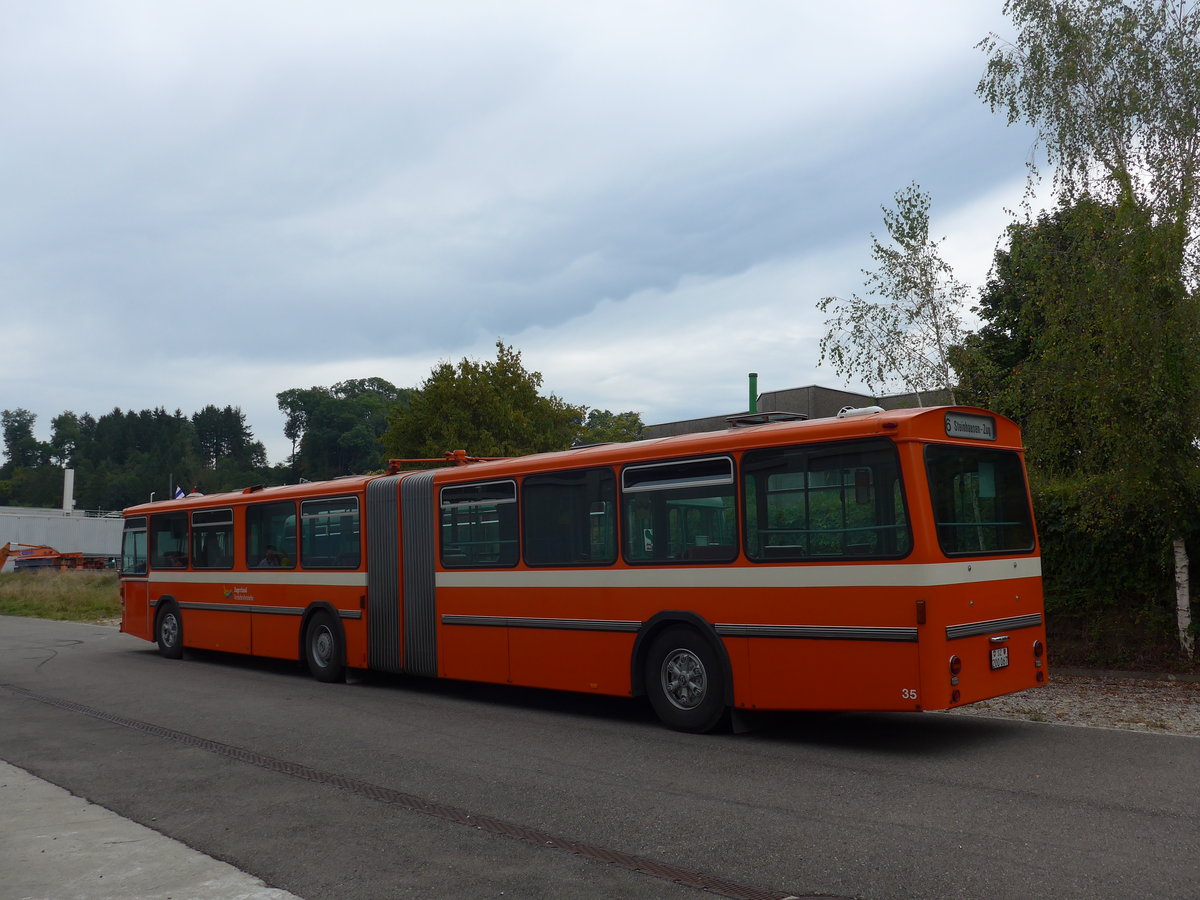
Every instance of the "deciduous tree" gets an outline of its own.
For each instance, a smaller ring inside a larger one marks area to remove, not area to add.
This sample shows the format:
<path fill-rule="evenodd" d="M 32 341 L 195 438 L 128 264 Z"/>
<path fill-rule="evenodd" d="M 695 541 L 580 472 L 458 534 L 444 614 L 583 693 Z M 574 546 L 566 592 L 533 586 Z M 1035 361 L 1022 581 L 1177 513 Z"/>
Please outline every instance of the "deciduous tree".
<path fill-rule="evenodd" d="M 10 471 L 16 468 L 32 468 L 44 462 L 48 455 L 48 447 L 34 437 L 33 428 L 37 415 L 23 408 L 13 410 L 3 410 L 0 414 L 0 426 L 3 432 L 4 452 L 6 458 L 5 469 Z"/>
<path fill-rule="evenodd" d="M 1163 279 L 1155 254 L 1163 250 L 1154 225 L 1130 207 L 1083 200 L 1009 228 L 1009 245 L 997 252 L 993 273 L 976 309 L 985 325 L 954 352 L 964 400 L 1014 416 L 1023 425 L 1033 487 L 1042 519 L 1048 583 L 1069 594 L 1087 597 L 1097 611 L 1113 596 L 1141 595 L 1155 580 L 1163 557 L 1152 549 L 1165 547 L 1191 517 L 1200 494 L 1193 442 L 1197 422 L 1193 411 L 1172 404 L 1198 376 L 1193 361 L 1200 357 L 1200 326 L 1194 305 L 1178 302 L 1184 288 L 1179 278 Z M 1080 546 L 1104 555 L 1103 565 L 1086 565 L 1078 558 Z"/>
<path fill-rule="evenodd" d="M 313 480 L 380 469 L 385 459 L 381 439 L 387 428 L 387 417 L 396 407 L 405 405 L 411 390 L 396 387 L 382 378 L 344 380 L 330 387 L 316 386 L 306 389 L 289 389 L 277 394 L 278 407 L 286 415 L 284 434 L 293 441 L 293 465 L 298 474 Z"/>
<path fill-rule="evenodd" d="M 1141 465 L 1139 483 L 1148 494 L 1164 500 L 1156 520 L 1171 537 L 1176 568 L 1178 624 L 1181 648 L 1192 656 L 1187 560 L 1182 534 L 1194 518 L 1188 488 L 1197 467 L 1195 441 L 1200 432 L 1200 385 L 1196 379 L 1197 179 L 1200 174 L 1200 13 L 1194 3 L 1177 0 L 1009 0 L 1004 7 L 1017 29 L 1014 42 L 992 35 L 979 44 L 989 61 L 977 91 L 992 108 L 1034 127 L 1054 172 L 1054 185 L 1064 208 L 1097 202 L 1110 209 L 1115 233 L 1100 244 L 1117 251 L 1117 261 L 1095 257 L 1093 265 L 1074 269 L 1073 275 L 1094 283 L 1101 278 L 1102 301 L 1115 316 L 1099 327 L 1111 344 L 1096 344 L 1097 329 L 1088 321 L 1074 337 L 1064 333 L 1063 361 L 1087 351 L 1109 354 L 1126 346 L 1129 366 L 1110 380 L 1093 377 L 1085 394 L 1118 417 L 1142 408 L 1141 399 L 1150 395 L 1158 404 L 1154 427 L 1143 421 L 1144 441 L 1133 452 Z M 1128 470 L 1127 459 L 1114 458 L 1110 447 L 1087 473 L 1112 481 Z M 1174 498 L 1162 497 L 1162 486 L 1174 491 Z M 1181 327 L 1193 330 L 1185 337 L 1172 330 Z M 1134 344 L 1147 348 L 1144 355 L 1133 351 Z M 1106 433 L 1113 422 L 1099 422 Z"/>
<path fill-rule="evenodd" d="M 631 411 L 616 413 L 606 410 L 591 409 L 588 414 L 577 443 L 627 442 L 640 439 L 645 426 L 639 412 Z"/>
<path fill-rule="evenodd" d="M 569 448 L 582 427 L 585 408 L 569 405 L 555 395 L 541 396 L 542 375 L 524 369 L 520 352 L 498 341 L 495 361 L 480 361 L 464 358 L 455 365 L 445 361 L 438 364 L 416 392 L 407 408 L 396 408 L 383 442 L 390 456 L 405 458 L 438 458 L 448 450 L 463 449 L 474 456 L 511 456 Z"/>

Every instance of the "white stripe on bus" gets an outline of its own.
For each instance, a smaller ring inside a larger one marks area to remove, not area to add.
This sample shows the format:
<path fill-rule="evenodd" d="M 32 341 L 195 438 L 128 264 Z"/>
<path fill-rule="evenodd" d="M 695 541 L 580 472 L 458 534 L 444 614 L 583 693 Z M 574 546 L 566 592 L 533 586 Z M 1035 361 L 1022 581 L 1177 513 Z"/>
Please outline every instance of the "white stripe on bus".
<path fill-rule="evenodd" d="M 363 572 L 322 572 L 270 569 L 247 571 L 222 570 L 188 571 L 158 570 L 150 573 L 149 581 L 158 584 L 184 583 L 191 584 L 258 585 L 296 586 L 301 585 L 363 587 L 367 586 L 367 574 Z"/>
<path fill-rule="evenodd" d="M 438 588 L 745 588 L 860 587 L 925 587 L 972 584 L 1041 577 L 1040 557 L 1015 559 L 977 560 L 956 563 L 841 565 L 802 564 L 779 566 L 698 567 L 692 566 L 665 568 L 441 571 L 435 575 Z"/>
<path fill-rule="evenodd" d="M 442 588 L 697 588 L 908 587 L 961 585 L 1041 577 L 1040 557 L 928 564 L 894 563 L 835 565 L 806 563 L 791 565 L 730 566 L 704 566 L 514 570 L 465 570 L 436 572 L 436 586 Z M 148 575 L 151 582 L 164 583 L 345 586 L 366 588 L 368 573 L 277 570 L 234 571 L 230 570 L 194 571 L 156 570 Z"/>

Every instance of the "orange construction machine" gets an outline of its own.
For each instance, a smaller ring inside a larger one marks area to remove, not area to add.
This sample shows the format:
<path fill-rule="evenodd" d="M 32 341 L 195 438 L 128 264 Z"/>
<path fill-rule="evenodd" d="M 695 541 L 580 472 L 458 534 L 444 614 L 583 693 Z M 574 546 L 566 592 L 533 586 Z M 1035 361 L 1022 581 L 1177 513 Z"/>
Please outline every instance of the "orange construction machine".
<path fill-rule="evenodd" d="M 62 553 L 49 546 L 9 542 L 0 547 L 0 569 L 4 566 L 10 557 L 14 559 L 14 571 L 44 571 L 89 570 L 104 569 L 106 558 L 102 555 L 87 554 L 80 552 Z"/>

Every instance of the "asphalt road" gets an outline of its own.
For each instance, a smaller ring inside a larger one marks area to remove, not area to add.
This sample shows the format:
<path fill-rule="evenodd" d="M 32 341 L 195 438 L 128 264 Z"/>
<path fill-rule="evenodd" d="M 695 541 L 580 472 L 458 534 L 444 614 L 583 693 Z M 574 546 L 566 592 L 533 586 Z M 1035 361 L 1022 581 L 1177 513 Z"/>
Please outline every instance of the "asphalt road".
<path fill-rule="evenodd" d="M 669 732 L 633 701 L 398 678 L 322 686 L 287 664 L 200 653 L 176 662 L 160 659 L 151 645 L 104 627 L 0 617 L 0 758 L 308 900 L 405 897 L 638 898 L 736 897 L 1021 898 L 1185 897 L 1200 892 L 1200 739 L 945 715 L 852 714 L 764 716 L 750 734 L 696 737 Z"/>

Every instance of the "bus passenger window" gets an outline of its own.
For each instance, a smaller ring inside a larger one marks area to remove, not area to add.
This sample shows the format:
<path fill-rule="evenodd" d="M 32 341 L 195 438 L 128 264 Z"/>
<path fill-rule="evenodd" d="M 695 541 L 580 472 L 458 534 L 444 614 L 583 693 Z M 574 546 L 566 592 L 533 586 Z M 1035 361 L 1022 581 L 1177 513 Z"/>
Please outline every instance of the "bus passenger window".
<path fill-rule="evenodd" d="M 525 477 L 522 488 L 525 563 L 532 566 L 608 565 L 616 560 L 615 478 L 611 470 L 604 468 Z"/>
<path fill-rule="evenodd" d="M 899 464 L 894 446 L 888 441 L 859 441 L 765 449 L 746 453 L 742 466 L 746 501 L 746 555 L 756 561 L 793 561 L 850 558 L 899 558 L 911 549 L 911 535 L 906 514 Z"/>
<path fill-rule="evenodd" d="M 186 568 L 188 564 L 188 537 L 187 514 L 182 512 L 151 516 L 149 532 L 150 536 L 151 567 L 157 569 Z"/>
<path fill-rule="evenodd" d="M 358 501 L 356 497 L 339 498 L 302 501 L 301 506 L 301 565 L 305 568 L 358 568 L 361 556 L 361 543 Z"/>
<path fill-rule="evenodd" d="M 192 513 L 192 559 L 194 568 L 233 568 L 233 517 L 232 509 L 227 509 L 198 511 Z"/>
<path fill-rule="evenodd" d="M 622 471 L 622 499 L 625 533 L 623 552 L 628 562 L 712 563 L 733 561 L 737 555 L 736 498 L 732 459 L 727 456 L 703 459 L 630 466 Z"/>
<path fill-rule="evenodd" d="M 296 564 L 296 509 L 293 501 L 252 504 L 246 511 L 246 565 L 250 568 L 273 568 L 294 569 Z"/>
<path fill-rule="evenodd" d="M 440 509 L 441 556 L 443 566 L 450 568 L 475 567 L 510 567 L 516 565 L 519 558 L 516 484 L 512 481 L 446 487 L 441 490 Z"/>

